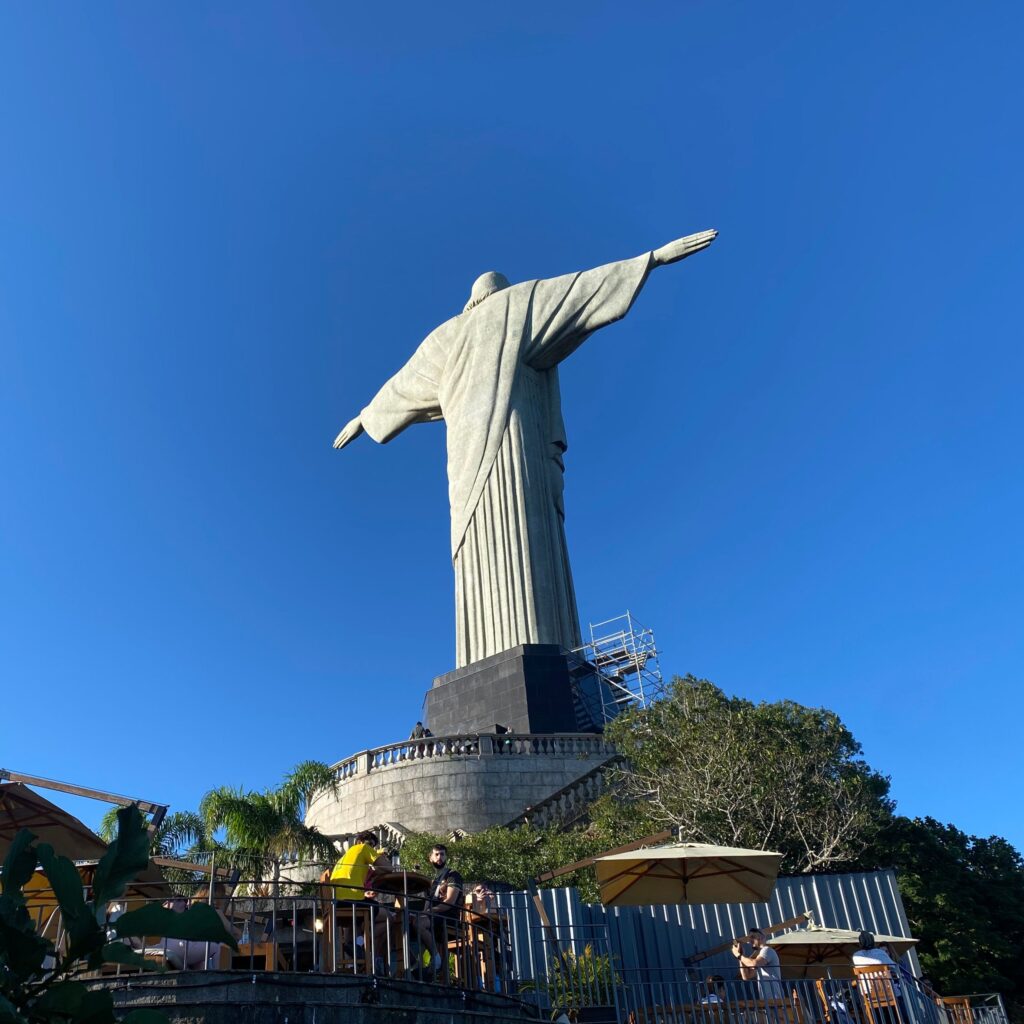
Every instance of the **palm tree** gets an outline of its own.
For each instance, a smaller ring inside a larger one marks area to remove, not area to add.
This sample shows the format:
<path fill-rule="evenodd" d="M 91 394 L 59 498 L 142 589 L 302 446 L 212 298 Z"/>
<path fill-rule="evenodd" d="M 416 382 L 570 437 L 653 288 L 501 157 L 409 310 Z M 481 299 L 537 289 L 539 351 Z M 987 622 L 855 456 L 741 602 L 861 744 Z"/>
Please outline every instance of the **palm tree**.
<path fill-rule="evenodd" d="M 218 856 L 226 863 L 226 847 L 217 841 L 208 830 L 202 817 L 194 811 L 179 811 L 166 816 L 151 836 L 150 856 L 167 858 L 196 863 L 207 863 Z M 175 890 L 191 894 L 195 885 L 203 880 L 202 872 L 173 867 L 163 867 L 163 873 L 165 878 L 174 885 Z M 108 844 L 117 837 L 117 815 L 119 808 L 115 807 L 108 811 L 101 820 L 99 834 Z"/>
<path fill-rule="evenodd" d="M 179 811 L 165 816 L 158 828 L 152 833 L 150 855 L 180 859 L 188 859 L 194 854 L 210 852 L 217 845 L 211 842 L 204 821 L 199 814 L 189 811 Z M 117 815 L 120 808 L 114 807 L 104 814 L 100 824 L 99 833 L 102 839 L 109 844 L 117 837 Z"/>
<path fill-rule="evenodd" d="M 303 761 L 290 772 L 278 788 L 257 792 L 226 786 L 209 791 L 201 801 L 200 812 L 205 828 L 210 835 L 223 830 L 228 859 L 236 866 L 250 873 L 272 870 L 273 874 L 273 894 L 278 895 L 282 861 L 294 855 L 301 862 L 309 859 L 333 861 L 338 854 L 331 840 L 314 827 L 305 825 L 304 818 L 310 801 L 325 791 L 337 796 L 338 780 L 329 765 L 315 761 Z"/>

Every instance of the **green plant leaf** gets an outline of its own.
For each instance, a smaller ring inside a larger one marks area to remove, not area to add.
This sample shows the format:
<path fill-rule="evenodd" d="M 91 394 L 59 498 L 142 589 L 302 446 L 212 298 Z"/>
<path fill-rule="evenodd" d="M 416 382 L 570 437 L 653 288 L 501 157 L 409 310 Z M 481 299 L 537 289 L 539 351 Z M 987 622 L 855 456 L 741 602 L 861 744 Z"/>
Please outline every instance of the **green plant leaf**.
<path fill-rule="evenodd" d="M 38 858 L 60 905 L 62 920 L 70 938 L 68 956 L 72 959 L 91 953 L 103 944 L 104 933 L 84 900 L 82 880 L 75 865 L 66 858 L 56 855 L 49 844 L 43 843 L 37 847 Z"/>
<path fill-rule="evenodd" d="M 118 834 L 97 866 L 93 884 L 93 897 L 97 919 L 102 919 L 107 903 L 121 896 L 128 882 L 132 881 L 149 863 L 150 839 L 141 812 L 133 805 L 117 811 Z"/>
<path fill-rule="evenodd" d="M 105 944 L 96 956 L 103 963 L 112 963 L 141 968 L 142 970 L 160 972 L 167 970 L 164 966 L 151 960 L 147 960 L 144 955 L 119 942 Z"/>
<path fill-rule="evenodd" d="M 122 1019 L 121 1024 L 168 1024 L 168 1019 L 165 1014 L 156 1010 L 144 1008 L 134 1010 Z"/>
<path fill-rule="evenodd" d="M 155 936 L 188 940 L 225 943 L 237 950 L 236 940 L 225 928 L 221 918 L 213 908 L 206 904 L 198 904 L 179 914 L 155 904 L 150 904 L 135 910 L 127 912 L 117 919 L 114 925 L 118 938 L 132 937 Z"/>
<path fill-rule="evenodd" d="M 32 1007 L 32 1012 L 37 1015 L 49 1014 L 75 1017 L 79 1016 L 83 1002 L 88 990 L 84 983 L 73 981 L 63 981 L 50 986 L 35 1002 Z"/>
<path fill-rule="evenodd" d="M 2 872 L 2 893 L 7 894 L 20 894 L 23 887 L 33 875 L 37 862 L 35 849 L 31 844 L 36 838 L 35 834 L 26 829 L 21 829 L 12 842 L 4 861 Z"/>
<path fill-rule="evenodd" d="M 114 1013 L 112 993 L 105 990 L 88 990 L 84 995 L 79 1015 L 73 1024 L 116 1024 L 116 1018 Z"/>
<path fill-rule="evenodd" d="M 22 1016 L 14 1005 L 2 995 L 0 995 L 0 1024 L 27 1024 L 26 1018 Z"/>
<path fill-rule="evenodd" d="M 54 951 L 50 941 L 36 934 L 34 924 L 20 895 L 2 894 L 0 898 L 0 948 L 7 967 L 19 978 L 26 979 L 38 975 L 46 956 Z"/>

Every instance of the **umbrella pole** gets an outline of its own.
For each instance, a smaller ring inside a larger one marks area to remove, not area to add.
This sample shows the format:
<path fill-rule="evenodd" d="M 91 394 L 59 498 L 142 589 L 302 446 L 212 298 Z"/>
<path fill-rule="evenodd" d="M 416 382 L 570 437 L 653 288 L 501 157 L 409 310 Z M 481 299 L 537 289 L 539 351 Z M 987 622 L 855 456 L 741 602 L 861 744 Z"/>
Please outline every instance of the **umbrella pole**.
<path fill-rule="evenodd" d="M 547 938 L 556 959 L 562 959 L 562 952 L 553 926 L 547 914 L 541 897 L 534 881 L 530 880 L 528 884 L 528 889 L 542 925 L 543 932 Z"/>

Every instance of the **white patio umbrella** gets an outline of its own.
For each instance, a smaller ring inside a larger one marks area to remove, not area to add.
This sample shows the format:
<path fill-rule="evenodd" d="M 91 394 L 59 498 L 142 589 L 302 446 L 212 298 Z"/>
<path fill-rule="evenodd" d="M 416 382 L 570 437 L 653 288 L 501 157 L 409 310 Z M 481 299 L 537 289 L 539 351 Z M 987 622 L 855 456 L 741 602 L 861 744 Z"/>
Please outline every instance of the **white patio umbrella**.
<path fill-rule="evenodd" d="M 847 929 L 812 926 L 771 937 L 767 943 L 777 951 L 782 966 L 803 967 L 805 978 L 813 966 L 844 967 L 852 974 L 852 956 L 860 947 L 859 942 L 860 932 Z M 887 944 L 891 949 L 894 957 L 899 958 L 920 940 L 915 938 L 875 934 L 876 945 Z"/>
<path fill-rule="evenodd" d="M 595 858 L 595 868 L 603 904 L 611 906 L 693 903 L 750 903 L 767 901 L 773 891 L 783 854 L 775 852 L 692 843 L 681 843 Z"/>

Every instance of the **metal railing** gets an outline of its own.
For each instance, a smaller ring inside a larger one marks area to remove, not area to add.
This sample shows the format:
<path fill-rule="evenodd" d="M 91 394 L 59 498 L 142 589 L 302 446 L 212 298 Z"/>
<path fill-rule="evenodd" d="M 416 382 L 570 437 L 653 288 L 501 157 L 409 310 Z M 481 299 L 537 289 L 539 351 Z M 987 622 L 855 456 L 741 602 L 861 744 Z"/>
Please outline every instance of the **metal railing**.
<path fill-rule="evenodd" d="M 615 752 L 614 747 L 599 735 L 589 733 L 525 734 L 468 733 L 454 735 L 411 739 L 363 751 L 332 765 L 336 778 L 343 783 L 354 777 L 398 765 L 436 758 L 450 759 L 461 757 L 525 757 L 574 755 L 583 758 L 612 756 Z"/>
<path fill-rule="evenodd" d="M 1008 1017 L 1002 997 L 997 993 L 981 993 L 977 994 L 942 997 L 949 1024 L 1007 1024 Z"/>
<path fill-rule="evenodd" d="M 114 926 L 121 914 L 154 902 L 180 910 L 195 902 L 209 903 L 205 886 L 191 896 L 180 893 L 189 883 L 144 883 L 144 895 L 131 894 L 106 909 L 110 941 L 120 941 L 145 959 L 146 967 L 108 964 L 96 976 L 125 976 L 155 969 L 176 972 L 217 971 L 270 971 L 405 979 L 444 985 L 465 990 L 515 994 L 516 984 L 508 943 L 508 915 L 501 911 L 477 912 L 467 907 L 448 907 L 421 894 L 398 890 L 373 894 L 374 898 L 355 901 L 335 898 L 333 886 L 316 883 L 290 895 L 237 895 L 214 899 L 213 905 L 239 947 L 209 942 L 159 938 L 117 940 Z M 38 933 L 51 939 L 59 951 L 66 945 L 66 934 L 59 907 L 49 890 L 35 889 L 28 906 Z M 253 892 L 267 889 L 267 882 L 249 883 Z M 235 892 L 247 887 L 243 881 Z"/>
<path fill-rule="evenodd" d="M 849 969 L 812 965 L 799 971 L 810 976 L 796 979 L 727 979 L 712 969 L 686 971 L 686 978 L 673 971 L 623 971 L 617 985 L 619 1020 L 625 1024 L 954 1024 L 954 1019 L 941 999 L 903 971 L 891 974 L 884 970 L 854 979 L 832 976 L 832 972 L 849 974 Z M 1009 1024 L 1000 998 L 971 997 L 979 1000 L 974 1019 L 978 1024 Z"/>

